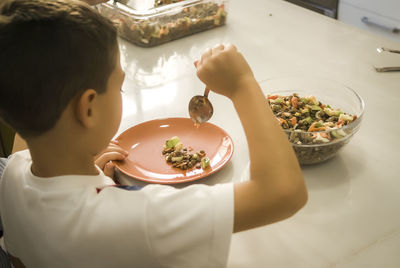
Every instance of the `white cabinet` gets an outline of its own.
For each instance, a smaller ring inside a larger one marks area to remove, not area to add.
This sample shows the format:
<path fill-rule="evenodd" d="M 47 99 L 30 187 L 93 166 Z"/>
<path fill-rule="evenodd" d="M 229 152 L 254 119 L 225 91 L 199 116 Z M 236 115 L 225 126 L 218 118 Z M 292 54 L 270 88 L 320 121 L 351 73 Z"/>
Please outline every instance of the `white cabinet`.
<path fill-rule="evenodd" d="M 341 0 L 339 3 L 338 20 L 351 24 L 360 28 L 368 30 L 387 37 L 393 40 L 400 42 L 400 0 Z"/>

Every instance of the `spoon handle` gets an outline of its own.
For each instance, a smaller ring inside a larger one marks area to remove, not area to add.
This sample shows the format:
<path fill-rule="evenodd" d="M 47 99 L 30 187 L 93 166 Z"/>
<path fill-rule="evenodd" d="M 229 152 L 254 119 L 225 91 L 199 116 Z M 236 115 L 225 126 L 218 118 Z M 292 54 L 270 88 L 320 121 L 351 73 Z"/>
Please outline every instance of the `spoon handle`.
<path fill-rule="evenodd" d="M 204 97 L 208 98 L 208 97 L 210 90 L 210 89 L 206 87 L 204 93 Z M 198 60 L 194 61 L 194 66 L 197 68 L 198 61 L 196 61 Z"/>
<path fill-rule="evenodd" d="M 383 47 L 379 47 L 378 46 L 377 51 L 380 53 L 384 51 L 394 53 L 400 53 L 400 50 L 387 48 Z"/>
<path fill-rule="evenodd" d="M 204 93 L 204 97 L 208 98 L 208 95 L 210 91 L 210 89 L 206 87 Z"/>
<path fill-rule="evenodd" d="M 386 48 L 384 50 L 388 51 L 389 52 L 396 53 L 400 53 L 400 50 Z"/>
<path fill-rule="evenodd" d="M 378 72 L 389 72 L 400 71 L 400 66 L 398 67 L 375 67 L 375 70 Z"/>

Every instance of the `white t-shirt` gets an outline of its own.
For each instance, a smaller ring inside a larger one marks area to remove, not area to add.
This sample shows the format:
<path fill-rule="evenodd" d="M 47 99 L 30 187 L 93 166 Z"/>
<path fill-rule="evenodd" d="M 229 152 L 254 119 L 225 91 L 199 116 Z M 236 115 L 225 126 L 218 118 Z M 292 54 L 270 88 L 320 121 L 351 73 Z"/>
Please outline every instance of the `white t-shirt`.
<path fill-rule="evenodd" d="M 194 185 L 181 189 L 163 185 L 148 185 L 139 190 L 128 190 L 110 186 L 115 183 L 101 172 L 96 176 L 62 176 L 50 178 L 41 178 L 31 174 L 31 159 L 29 151 L 23 151 L 12 156 L 7 165 L 1 180 L 0 191 L 0 208 L 4 231 L 4 240 L 7 251 L 18 258 L 28 267 L 119 267 L 137 267 L 141 268 L 154 267 L 226 267 L 233 224 L 233 184 L 222 184 L 214 186 Z"/>

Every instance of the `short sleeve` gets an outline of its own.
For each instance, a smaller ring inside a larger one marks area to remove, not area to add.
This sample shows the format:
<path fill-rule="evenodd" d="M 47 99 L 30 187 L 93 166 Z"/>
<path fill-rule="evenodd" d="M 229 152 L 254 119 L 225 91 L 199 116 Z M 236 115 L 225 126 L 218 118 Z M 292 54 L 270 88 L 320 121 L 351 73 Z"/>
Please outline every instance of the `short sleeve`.
<path fill-rule="evenodd" d="M 163 267 L 226 267 L 233 227 L 233 184 L 220 184 L 215 186 L 195 185 L 180 189 L 158 185 L 147 186 L 142 189 L 149 197 L 145 208 L 147 220 L 147 229 L 150 246 Z"/>

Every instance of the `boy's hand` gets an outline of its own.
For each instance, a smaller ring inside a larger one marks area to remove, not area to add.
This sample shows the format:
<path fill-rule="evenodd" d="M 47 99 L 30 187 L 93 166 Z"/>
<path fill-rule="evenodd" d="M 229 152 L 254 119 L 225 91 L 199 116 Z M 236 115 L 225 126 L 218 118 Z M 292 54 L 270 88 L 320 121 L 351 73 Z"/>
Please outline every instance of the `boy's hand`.
<path fill-rule="evenodd" d="M 228 44 L 230 45 L 219 45 L 211 49 L 209 49 L 202 55 L 201 59 L 197 64 L 197 74 L 200 80 L 206 84 L 206 86 L 216 93 L 224 95 L 231 99 L 234 95 L 236 90 L 242 85 L 248 83 L 245 81 L 249 79 L 254 79 L 253 73 L 245 59 L 240 52 L 238 52 L 235 46 Z"/>
<path fill-rule="evenodd" d="M 117 141 L 111 141 L 108 147 L 101 153 L 97 156 L 95 160 L 95 164 L 101 169 L 102 169 L 105 175 L 113 179 L 114 173 L 114 167 L 115 165 L 110 161 L 117 160 L 121 160 L 125 159 L 128 154 L 128 152 L 123 149 L 119 146 Z"/>

